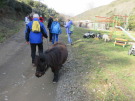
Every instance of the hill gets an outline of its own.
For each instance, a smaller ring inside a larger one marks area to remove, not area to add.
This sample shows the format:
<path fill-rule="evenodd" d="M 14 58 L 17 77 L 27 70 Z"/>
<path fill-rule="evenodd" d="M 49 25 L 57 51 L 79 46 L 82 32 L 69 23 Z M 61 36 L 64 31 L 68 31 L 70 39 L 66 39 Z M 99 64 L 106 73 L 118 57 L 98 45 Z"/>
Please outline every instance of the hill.
<path fill-rule="evenodd" d="M 32 8 L 28 5 L 23 2 L 19 2 L 15 0 L 1 0 L 0 3 L 0 17 L 3 18 L 7 18 L 11 19 L 22 18 L 26 15 L 32 12 Z"/>
<path fill-rule="evenodd" d="M 18 32 L 18 30 L 22 27 L 23 23 L 20 21 L 25 18 L 24 17 L 24 16 L 32 12 L 32 8 L 28 5 L 24 3 L 19 2 L 15 0 L 1 0 L 0 3 L 0 20 L 1 18 L 0 25 L 0 42 L 2 42 L 9 37 Z"/>
<path fill-rule="evenodd" d="M 114 1 L 108 5 L 102 6 L 88 10 L 83 13 L 78 15 L 72 18 L 75 20 L 94 20 L 95 16 L 102 16 L 109 17 L 113 15 L 126 15 L 128 16 L 135 13 L 135 5 L 134 7 L 135 3 L 134 0 L 118 0 Z"/>

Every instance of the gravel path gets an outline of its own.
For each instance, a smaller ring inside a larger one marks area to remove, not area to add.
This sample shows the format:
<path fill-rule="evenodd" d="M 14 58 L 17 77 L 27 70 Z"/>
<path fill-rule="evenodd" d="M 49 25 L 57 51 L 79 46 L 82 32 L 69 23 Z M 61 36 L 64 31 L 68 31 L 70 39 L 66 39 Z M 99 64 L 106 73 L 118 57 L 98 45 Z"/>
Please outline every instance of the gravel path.
<path fill-rule="evenodd" d="M 57 94 L 56 101 L 92 101 L 89 96 L 86 91 L 86 89 L 83 85 L 85 81 L 83 77 L 84 72 L 83 69 L 84 68 L 81 64 L 79 60 L 77 58 L 78 50 L 72 46 L 71 45 L 67 45 L 69 55 L 68 58 L 67 62 L 65 63 L 63 68 L 61 69 L 60 74 L 60 79 L 57 86 Z M 60 38 L 62 39 L 59 39 L 66 43 L 67 39 L 63 38 L 65 39 Z"/>
<path fill-rule="evenodd" d="M 4 43 L 0 44 L 0 101 L 57 101 L 55 100 L 57 84 L 52 84 L 53 74 L 50 69 L 49 69 L 43 77 L 39 78 L 35 77 L 35 67 L 32 66 L 30 52 L 30 46 L 25 44 L 24 35 L 24 27 L 20 32 L 14 35 L 5 41 Z M 45 39 L 44 42 L 44 49 L 47 49 L 47 44 Z"/>
<path fill-rule="evenodd" d="M 30 51 L 30 47 L 24 43 L 24 37 L 23 32 L 24 34 L 24 29 L 22 29 L 21 32 L 15 35 L 2 44 L 0 44 L 0 73 L 0 101 L 6 101 L 4 100 L 15 101 L 91 101 L 89 95 L 86 91 L 87 91 L 83 83 L 87 81 L 82 76 L 88 72 L 84 72 L 85 67 L 81 65 L 80 59 L 76 59 L 78 58 L 78 51 L 75 47 L 68 45 L 67 46 L 69 54 L 68 59 L 61 70 L 60 71 L 60 79 L 58 83 L 53 85 L 52 81 L 53 75 L 51 71 L 49 70 L 44 76 L 39 79 L 34 76 L 35 70 L 35 68 L 32 68 L 31 64 Z M 44 41 L 44 47 L 45 51 L 50 45 L 51 47 L 51 43 L 48 43 L 46 39 Z M 68 37 L 64 37 L 63 38 L 64 34 L 60 36 L 60 41 L 66 43 Z"/>

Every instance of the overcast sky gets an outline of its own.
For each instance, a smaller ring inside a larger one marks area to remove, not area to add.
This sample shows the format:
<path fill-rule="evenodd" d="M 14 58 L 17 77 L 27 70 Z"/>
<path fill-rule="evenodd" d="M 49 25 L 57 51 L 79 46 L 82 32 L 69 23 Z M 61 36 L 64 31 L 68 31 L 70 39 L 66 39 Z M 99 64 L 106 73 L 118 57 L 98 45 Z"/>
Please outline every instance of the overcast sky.
<path fill-rule="evenodd" d="M 59 13 L 62 13 L 67 15 L 74 16 L 83 12 L 89 9 L 97 7 L 111 3 L 112 1 L 116 1 L 114 0 L 38 0 L 46 4 L 49 8 L 53 8 L 55 10 Z"/>

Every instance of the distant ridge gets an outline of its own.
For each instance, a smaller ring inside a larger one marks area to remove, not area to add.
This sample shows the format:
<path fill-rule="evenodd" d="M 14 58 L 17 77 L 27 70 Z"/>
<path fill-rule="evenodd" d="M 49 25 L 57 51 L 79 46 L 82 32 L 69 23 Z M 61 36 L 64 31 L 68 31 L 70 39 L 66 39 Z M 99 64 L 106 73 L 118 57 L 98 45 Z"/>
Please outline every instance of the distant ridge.
<path fill-rule="evenodd" d="M 108 5 L 102 6 L 88 10 L 83 13 L 78 15 L 72 18 L 77 21 L 80 20 L 94 20 L 95 16 L 98 16 L 109 17 L 113 15 L 126 15 L 128 16 L 135 13 L 135 0 L 118 0 L 114 1 Z"/>

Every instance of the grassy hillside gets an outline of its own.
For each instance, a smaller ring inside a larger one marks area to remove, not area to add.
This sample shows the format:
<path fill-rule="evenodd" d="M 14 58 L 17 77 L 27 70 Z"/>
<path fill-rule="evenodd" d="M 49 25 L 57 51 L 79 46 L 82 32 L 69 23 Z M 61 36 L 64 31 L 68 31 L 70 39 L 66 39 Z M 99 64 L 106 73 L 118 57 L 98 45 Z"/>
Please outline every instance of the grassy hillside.
<path fill-rule="evenodd" d="M 7 18 L 12 19 L 25 18 L 23 17 L 30 13 L 32 12 L 32 8 L 28 5 L 23 2 L 19 2 L 16 0 L 1 0 L 0 3 L 0 18 Z"/>
<path fill-rule="evenodd" d="M 0 42 L 4 42 L 3 41 L 19 31 L 21 27 L 22 28 L 24 25 L 25 24 L 21 21 L 23 21 L 25 16 L 30 13 L 32 12 L 32 8 L 28 5 L 24 3 L 19 2 L 15 0 L 1 0 L 0 3 L 0 20 L 1 18 L 0 25 Z"/>
<path fill-rule="evenodd" d="M 113 1 L 111 4 L 103 6 L 89 10 L 81 14 L 74 17 L 73 19 L 76 20 L 94 20 L 94 17 L 97 16 L 104 16 L 109 17 L 115 14 L 120 15 L 129 15 L 133 13 L 135 13 L 135 8 L 134 4 L 135 6 L 135 1 L 133 0 L 115 0 L 117 1 Z"/>

